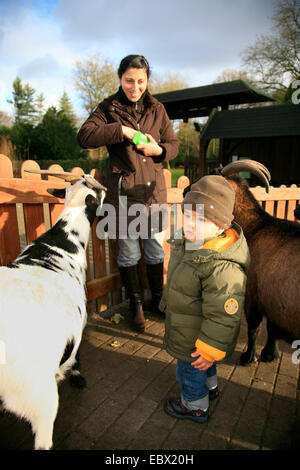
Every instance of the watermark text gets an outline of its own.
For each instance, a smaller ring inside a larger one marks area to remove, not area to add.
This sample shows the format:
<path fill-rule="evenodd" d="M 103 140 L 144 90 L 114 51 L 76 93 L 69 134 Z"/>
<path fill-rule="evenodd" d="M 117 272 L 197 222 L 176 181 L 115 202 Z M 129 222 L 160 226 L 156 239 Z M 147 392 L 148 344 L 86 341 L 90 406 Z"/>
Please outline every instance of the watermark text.
<path fill-rule="evenodd" d="M 297 350 L 293 352 L 292 357 L 292 363 L 296 365 L 298 365 L 300 362 L 300 340 L 294 340 L 291 346 L 294 350 L 295 349 Z M 297 348 L 299 349 L 296 349 Z"/>
<path fill-rule="evenodd" d="M 292 82 L 292 88 L 296 90 L 292 93 L 292 103 L 297 105 L 300 104 L 300 80 L 296 80 Z"/>

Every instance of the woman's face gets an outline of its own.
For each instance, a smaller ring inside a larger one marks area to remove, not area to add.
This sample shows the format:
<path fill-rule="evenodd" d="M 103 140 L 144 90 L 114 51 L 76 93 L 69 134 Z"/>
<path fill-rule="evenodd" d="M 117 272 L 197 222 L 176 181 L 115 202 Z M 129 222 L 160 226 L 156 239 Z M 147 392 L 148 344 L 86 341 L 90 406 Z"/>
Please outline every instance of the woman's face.
<path fill-rule="evenodd" d="M 137 102 L 141 97 L 146 90 L 148 82 L 147 74 L 146 69 L 130 68 L 125 71 L 120 79 L 120 84 L 125 94 L 129 101 L 133 102 Z"/>

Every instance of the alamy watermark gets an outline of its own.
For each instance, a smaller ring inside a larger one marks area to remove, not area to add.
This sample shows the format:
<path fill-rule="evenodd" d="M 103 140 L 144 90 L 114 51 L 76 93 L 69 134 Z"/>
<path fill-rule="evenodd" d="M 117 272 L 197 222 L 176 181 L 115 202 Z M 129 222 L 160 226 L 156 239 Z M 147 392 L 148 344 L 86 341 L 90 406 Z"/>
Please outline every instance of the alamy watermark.
<path fill-rule="evenodd" d="M 292 88 L 296 90 L 292 93 L 292 103 L 297 105 L 300 104 L 300 80 L 296 80 L 292 82 Z"/>
<path fill-rule="evenodd" d="M 153 204 L 149 207 L 140 203 L 135 203 L 128 206 L 127 196 L 120 196 L 118 210 L 111 204 L 105 203 L 97 208 L 97 216 L 101 216 L 96 228 L 96 234 L 99 239 L 105 239 L 107 233 L 110 239 L 128 239 L 126 238 L 136 239 L 140 238 L 145 239 L 152 238 L 156 234 L 164 231 L 164 238 L 167 239 L 171 237 L 171 227 L 173 224 L 173 232 L 172 237 L 176 239 L 182 238 L 182 234 L 185 233 L 188 223 L 182 212 L 181 206 L 173 203 L 170 207 L 167 203 L 159 204 Z M 197 204 L 196 209 L 190 204 L 185 204 L 185 211 L 195 211 L 197 216 L 193 228 L 197 242 L 202 245 L 204 233 L 203 229 L 204 211 L 204 204 Z M 196 249 L 194 246 L 186 249 Z"/>
<path fill-rule="evenodd" d="M 300 362 L 300 340 L 294 340 L 291 346 L 294 350 L 295 349 L 297 350 L 293 352 L 292 357 L 292 363 L 296 365 L 298 365 Z M 299 349 L 296 349 L 297 348 Z"/>

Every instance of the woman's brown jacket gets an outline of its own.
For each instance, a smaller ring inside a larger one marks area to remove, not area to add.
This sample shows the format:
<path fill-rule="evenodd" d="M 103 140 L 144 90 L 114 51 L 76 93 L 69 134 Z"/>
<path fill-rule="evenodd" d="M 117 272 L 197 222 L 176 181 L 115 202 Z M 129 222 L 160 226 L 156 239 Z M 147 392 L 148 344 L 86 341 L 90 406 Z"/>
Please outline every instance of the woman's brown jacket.
<path fill-rule="evenodd" d="M 115 208 L 118 220 L 120 200 L 120 196 L 127 196 L 126 204 L 128 208 L 133 204 L 143 204 L 149 215 L 149 207 L 153 204 L 161 204 L 166 203 L 166 189 L 163 171 L 162 162 L 175 158 L 178 152 L 178 141 L 169 118 L 163 105 L 147 91 L 143 97 L 138 103 L 131 103 L 120 88 L 118 92 L 100 103 L 96 109 L 82 126 L 78 134 L 79 144 L 84 148 L 97 148 L 105 145 L 109 153 L 109 163 L 104 183 L 108 189 L 104 203 L 110 204 Z M 135 145 L 123 136 L 122 125 L 150 134 L 163 149 L 163 154 L 159 157 L 145 157 L 142 152 L 138 151 Z M 128 222 L 132 221 L 134 217 L 128 217 Z M 161 231 L 161 225 L 154 230 Z"/>

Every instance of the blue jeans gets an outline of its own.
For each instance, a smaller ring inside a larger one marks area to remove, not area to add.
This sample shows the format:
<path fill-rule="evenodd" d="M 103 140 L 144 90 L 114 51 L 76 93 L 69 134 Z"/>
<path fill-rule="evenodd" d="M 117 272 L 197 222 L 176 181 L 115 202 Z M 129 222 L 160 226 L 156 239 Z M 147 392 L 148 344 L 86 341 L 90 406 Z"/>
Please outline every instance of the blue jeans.
<path fill-rule="evenodd" d="M 206 370 L 199 370 L 195 368 L 189 363 L 178 360 L 176 372 L 176 378 L 180 385 L 182 402 L 187 409 L 194 410 L 200 409 L 205 410 L 209 407 L 209 390 L 217 386 L 217 373 L 215 364 Z"/>
<path fill-rule="evenodd" d="M 126 238 L 128 239 L 118 239 L 119 251 L 117 259 L 117 263 L 119 267 L 127 267 L 132 266 L 137 264 L 141 257 L 141 252 L 140 248 L 139 239 Z M 165 254 L 164 252 L 163 245 L 164 232 L 161 232 L 154 235 L 153 238 L 143 239 L 144 257 L 147 264 L 154 264 L 163 263 Z"/>

